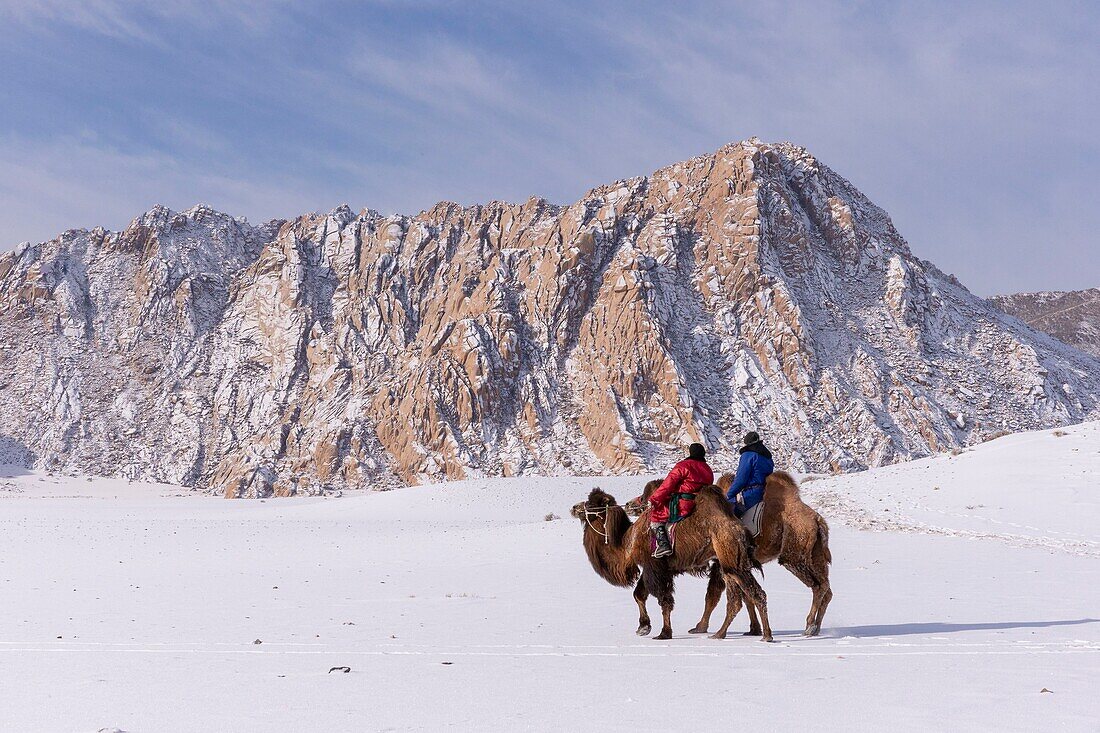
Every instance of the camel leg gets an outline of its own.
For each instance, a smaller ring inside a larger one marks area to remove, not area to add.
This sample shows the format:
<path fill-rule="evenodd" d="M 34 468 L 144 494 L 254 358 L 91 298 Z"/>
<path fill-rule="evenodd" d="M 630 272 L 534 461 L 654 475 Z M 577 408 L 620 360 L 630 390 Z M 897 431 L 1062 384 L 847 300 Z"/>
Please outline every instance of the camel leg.
<path fill-rule="evenodd" d="M 741 609 L 743 598 L 741 590 L 735 585 L 730 584 L 726 588 L 726 593 L 727 601 L 725 618 L 721 627 L 711 638 L 718 639 L 726 639 L 728 628 L 734 618 Z"/>
<path fill-rule="evenodd" d="M 748 631 L 744 632 L 743 636 L 761 636 L 762 632 L 760 622 L 755 607 L 752 602 L 746 599 L 745 603 L 750 622 L 750 627 Z"/>
<path fill-rule="evenodd" d="M 827 608 L 832 599 L 833 594 L 829 577 L 829 566 L 831 562 L 831 554 L 828 547 L 828 528 L 823 519 L 817 516 L 818 532 L 818 540 L 811 553 L 808 569 L 812 572 L 816 580 L 815 599 L 817 606 L 817 612 L 811 628 L 808 624 L 808 632 L 812 630 L 812 635 L 817 635 L 820 631 Z"/>
<path fill-rule="evenodd" d="M 811 606 L 806 619 L 806 623 L 804 633 L 805 636 L 812 636 L 816 634 L 814 627 L 817 616 L 820 600 L 818 584 L 812 572 L 809 568 L 803 565 L 795 563 L 788 563 L 780 562 L 785 567 L 808 588 L 812 591 L 813 596 Z"/>
<path fill-rule="evenodd" d="M 750 618 L 754 615 L 754 611 L 759 613 L 761 626 L 762 641 L 769 642 L 773 640 L 767 609 L 766 594 L 750 571 L 727 570 L 727 583 L 732 582 L 738 584 L 745 598 L 745 603 L 749 610 Z"/>
<path fill-rule="evenodd" d="M 820 594 L 818 601 L 818 606 L 817 615 L 814 622 L 813 635 L 817 635 L 820 631 L 824 616 L 827 608 L 832 599 L 833 595 L 830 582 L 828 576 L 828 567 L 826 566 L 823 573 L 819 572 L 815 573 L 819 581 L 818 590 Z"/>
<path fill-rule="evenodd" d="M 688 632 L 692 634 L 706 634 L 709 628 L 709 621 L 712 614 L 720 599 L 725 588 L 725 584 L 721 576 L 721 572 L 717 565 L 711 569 L 709 579 L 705 600 L 705 606 L 702 617 L 695 627 Z"/>
<path fill-rule="evenodd" d="M 667 640 L 672 638 L 671 615 L 673 608 L 673 604 L 670 597 L 667 602 L 661 602 L 662 618 L 663 624 L 661 632 L 652 638 L 658 640 Z"/>
<path fill-rule="evenodd" d="M 820 631 L 820 627 L 824 614 L 824 609 L 831 599 L 832 595 L 827 578 L 822 582 L 818 575 L 811 567 L 801 564 L 790 564 L 785 567 L 812 591 L 813 597 L 810 609 L 806 619 L 805 636 L 816 636 Z"/>
<path fill-rule="evenodd" d="M 672 639 L 671 616 L 674 605 L 674 588 L 673 577 L 666 560 L 662 559 L 653 562 L 644 570 L 642 578 L 646 585 L 648 592 L 656 597 L 661 608 L 663 623 L 661 632 L 653 638 L 660 640 Z"/>
<path fill-rule="evenodd" d="M 636 634 L 640 636 L 648 636 L 651 632 L 651 623 L 646 604 L 649 594 L 642 579 L 638 580 L 633 595 L 639 609 L 639 623 Z"/>

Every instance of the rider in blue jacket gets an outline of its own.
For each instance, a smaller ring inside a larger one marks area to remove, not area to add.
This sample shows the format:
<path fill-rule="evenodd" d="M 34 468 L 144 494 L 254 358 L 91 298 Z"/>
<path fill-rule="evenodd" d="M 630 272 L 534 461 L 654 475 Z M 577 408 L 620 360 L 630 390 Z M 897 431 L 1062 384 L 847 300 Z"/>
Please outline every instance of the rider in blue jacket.
<path fill-rule="evenodd" d="M 739 517 L 763 499 L 766 478 L 774 471 L 774 465 L 771 454 L 755 431 L 751 431 L 745 435 L 737 472 L 733 482 L 727 494 L 727 498 L 733 505 L 735 514 Z"/>

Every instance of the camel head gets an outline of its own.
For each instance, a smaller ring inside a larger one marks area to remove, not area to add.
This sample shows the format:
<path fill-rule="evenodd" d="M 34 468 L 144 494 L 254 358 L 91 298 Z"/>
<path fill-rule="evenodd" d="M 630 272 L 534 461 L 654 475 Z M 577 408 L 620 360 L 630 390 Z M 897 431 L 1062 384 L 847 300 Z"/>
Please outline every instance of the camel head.
<path fill-rule="evenodd" d="M 623 508 L 617 502 L 615 498 L 598 488 L 594 488 L 586 501 L 574 505 L 570 513 L 584 525 L 586 538 L 599 537 L 605 539 L 605 544 L 618 542 L 632 523 Z"/>
<path fill-rule="evenodd" d="M 624 509 L 629 517 L 637 518 L 648 509 L 648 501 L 653 492 L 662 484 L 659 479 L 648 482 L 645 486 L 642 494 L 624 504 Z"/>
<path fill-rule="evenodd" d="M 589 560 L 596 573 L 615 586 L 624 587 L 634 584 L 640 571 L 624 547 L 624 538 L 632 525 L 624 510 L 613 497 L 600 489 L 594 488 L 586 501 L 575 504 L 570 513 L 583 524 L 583 544 Z"/>
<path fill-rule="evenodd" d="M 641 495 L 630 500 L 623 505 L 627 515 L 633 518 L 639 517 L 647 508 L 647 503 Z"/>
<path fill-rule="evenodd" d="M 586 501 L 574 505 L 571 510 L 571 514 L 583 522 L 587 521 L 591 523 L 599 522 L 601 527 L 608 508 L 617 505 L 616 499 L 599 488 L 594 488 Z"/>

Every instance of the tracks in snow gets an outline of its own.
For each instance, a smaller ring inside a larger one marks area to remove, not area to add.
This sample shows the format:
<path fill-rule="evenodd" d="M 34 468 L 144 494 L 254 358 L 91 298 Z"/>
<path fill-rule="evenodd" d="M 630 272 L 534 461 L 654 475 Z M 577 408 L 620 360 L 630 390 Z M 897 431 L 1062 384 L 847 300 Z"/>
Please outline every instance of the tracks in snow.
<path fill-rule="evenodd" d="M 1069 533 L 960 513 L 914 505 L 914 509 L 940 514 L 947 517 L 974 519 L 998 525 L 1047 533 L 1036 535 L 952 528 L 926 523 L 898 512 L 891 512 L 890 517 L 877 513 L 833 490 L 820 487 L 804 487 L 803 492 L 810 501 L 827 519 L 838 519 L 848 525 L 860 529 L 874 531 L 893 531 L 974 539 L 999 541 L 1014 547 L 1051 550 L 1077 556 L 1100 559 L 1100 543 Z"/>

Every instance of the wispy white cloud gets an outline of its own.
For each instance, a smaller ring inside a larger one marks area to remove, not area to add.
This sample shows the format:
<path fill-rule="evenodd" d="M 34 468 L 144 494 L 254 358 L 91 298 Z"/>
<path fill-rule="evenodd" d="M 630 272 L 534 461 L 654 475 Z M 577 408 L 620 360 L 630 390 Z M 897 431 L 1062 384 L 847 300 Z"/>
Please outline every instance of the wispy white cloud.
<path fill-rule="evenodd" d="M 0 21 L 40 28 L 54 24 L 69 25 L 109 37 L 149 43 L 162 43 L 171 37 L 171 28 L 160 24 L 184 22 L 201 27 L 209 27 L 228 22 L 240 29 L 257 32 L 269 27 L 274 17 L 287 5 L 286 0 L 228 0 L 224 2 L 211 3 L 200 0 L 172 0 L 168 2 L 140 2 L 136 0 L 0 0 Z"/>
<path fill-rule="evenodd" d="M 106 145 L 91 135 L 57 139 L 42 144 L 11 135 L 0 137 L 0 196 L 6 204 L 0 208 L 0 230 L 8 236 L 7 246 L 23 240 L 41 241 L 69 228 L 91 228 L 97 225 L 116 230 L 158 203 L 180 211 L 200 202 L 235 215 L 246 215 L 254 221 L 289 217 L 312 209 L 331 210 L 338 195 L 303 180 L 267 181 L 212 172 L 164 154 L 150 151 L 128 152 Z"/>
<path fill-rule="evenodd" d="M 517 102 L 509 83 L 510 73 L 503 58 L 491 59 L 447 38 L 438 38 L 415 44 L 390 44 L 387 48 L 372 41 L 351 54 L 346 62 L 349 71 L 361 81 L 382 87 L 391 94 L 422 105 L 439 114 L 482 114 L 489 110 L 496 111 Z"/>
<path fill-rule="evenodd" d="M 143 28 L 132 12 L 132 4 L 113 0 L 87 0 L 83 2 L 71 2 L 67 0 L 0 0 L 0 18 L 9 23 L 17 23 L 32 26 L 39 26 L 51 23 L 65 23 L 108 36 L 117 38 L 152 39 L 147 29 Z"/>

